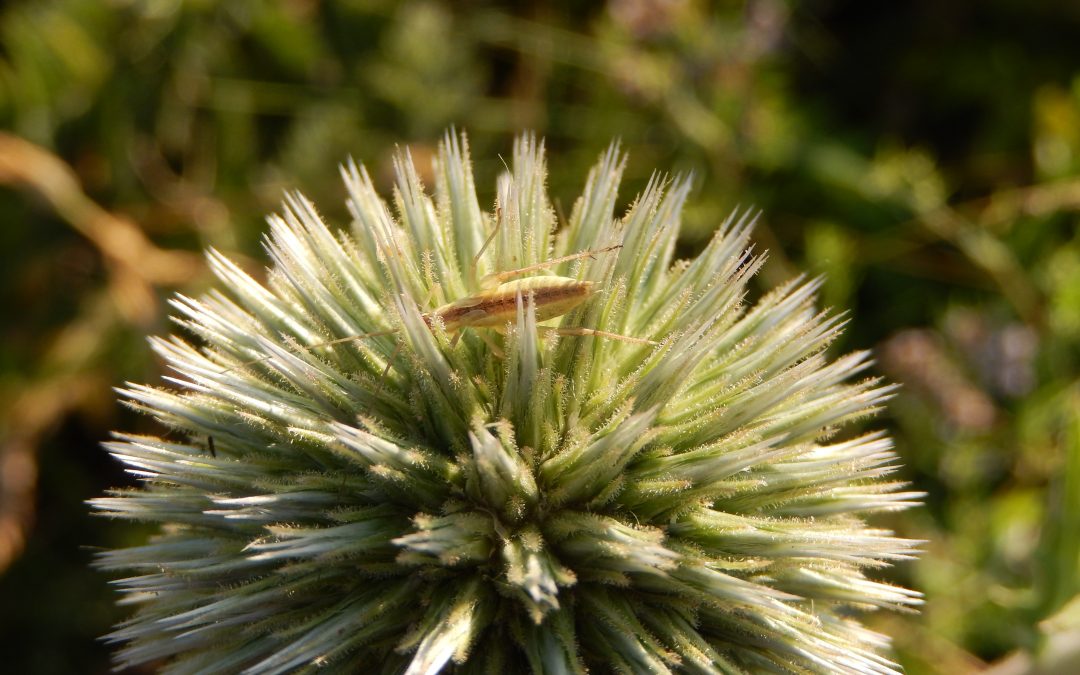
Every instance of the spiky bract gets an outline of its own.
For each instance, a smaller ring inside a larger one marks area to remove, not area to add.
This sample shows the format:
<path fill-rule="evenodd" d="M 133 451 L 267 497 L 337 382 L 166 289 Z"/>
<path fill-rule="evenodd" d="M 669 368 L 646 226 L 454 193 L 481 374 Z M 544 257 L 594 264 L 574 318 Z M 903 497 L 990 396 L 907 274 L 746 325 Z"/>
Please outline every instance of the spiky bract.
<path fill-rule="evenodd" d="M 368 173 L 352 164 L 344 171 L 354 221 L 350 232 L 332 232 L 302 196 L 288 197 L 283 215 L 270 218 L 268 281 L 263 286 L 218 252 L 208 256 L 224 290 L 173 301 L 181 324 L 202 341 L 200 349 L 175 336 L 152 345 L 174 372 L 171 389 L 130 385 L 122 395 L 170 429 L 169 438 L 122 436 L 108 447 L 144 484 L 93 502 L 107 515 L 160 523 L 162 533 L 151 543 L 102 555 L 103 568 L 136 572 L 118 583 L 138 611 L 112 634 L 122 665 L 166 659 L 166 671 L 275 673 L 321 667 L 362 673 L 510 672 L 892 672 L 883 637 L 861 627 L 850 611 L 917 604 L 917 593 L 866 579 L 864 571 L 912 556 L 914 543 L 863 523 L 864 514 L 909 506 L 915 496 L 883 478 L 893 470 L 889 441 L 879 432 L 835 441 L 837 427 L 873 411 L 890 392 L 874 380 L 850 381 L 868 362 L 864 352 L 829 361 L 823 354 L 842 322 L 814 309 L 815 281 L 793 281 L 747 307 L 746 283 L 762 262 L 747 248 L 752 217 L 733 216 L 693 261 L 673 259 L 687 182 L 654 179 L 622 219 L 613 216 L 623 159 L 614 148 L 601 157 L 567 223 L 559 224 L 546 195 L 543 148 L 529 136 L 518 140 L 491 213 L 480 207 L 463 139 L 447 136 L 436 159 L 434 197 L 428 195 L 407 152 L 399 157 L 392 208 L 378 196 Z M 522 298 L 504 333 L 465 327 L 454 341 L 430 309 L 481 292 L 486 275 L 621 244 L 621 248 L 534 272 L 597 282 L 599 293 L 549 325 L 590 328 L 659 342 L 658 347 L 595 336 L 559 336 L 538 327 L 531 298 Z"/>

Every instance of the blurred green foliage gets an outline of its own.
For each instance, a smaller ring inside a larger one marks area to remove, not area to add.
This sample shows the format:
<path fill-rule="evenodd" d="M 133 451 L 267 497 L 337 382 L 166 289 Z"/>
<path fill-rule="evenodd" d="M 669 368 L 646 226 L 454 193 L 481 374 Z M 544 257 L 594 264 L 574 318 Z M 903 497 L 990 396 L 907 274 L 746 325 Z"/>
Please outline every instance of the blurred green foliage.
<path fill-rule="evenodd" d="M 0 641 L 11 673 L 106 672 L 107 649 L 93 640 L 121 617 L 104 578 L 86 569 L 94 546 L 114 546 L 140 533 L 89 519 L 81 501 L 125 481 L 95 445 L 113 428 L 143 425 L 113 405 L 109 387 L 125 380 L 153 381 L 159 376 L 141 337 L 170 330 L 164 300 L 176 290 L 197 294 L 210 280 L 166 254 L 215 246 L 259 266 L 258 236 L 285 189 L 301 188 L 339 224 L 346 220 L 336 166 L 350 154 L 368 165 L 386 189 L 390 152 L 404 142 L 421 161 L 451 124 L 468 131 L 478 159 L 507 153 L 513 134 L 531 128 L 546 138 L 552 157 L 552 191 L 568 213 L 587 168 L 614 137 L 631 152 L 626 202 L 655 169 L 695 172 L 697 184 L 683 243 L 689 255 L 735 205 L 757 204 L 764 212 L 756 242 L 771 251 L 762 289 L 804 270 L 828 275 L 823 301 L 852 317 L 839 349 L 875 348 L 883 374 L 906 385 L 886 414 L 913 485 L 928 492 L 926 507 L 884 524 L 927 543 L 920 562 L 885 572 L 927 594 L 921 615 L 873 617 L 910 673 L 1017 672 L 1080 672 L 1080 358 L 1080 9 L 1066 1 L 925 0 L 881 6 L 851 0 L 706 2 L 687 0 L 611 0 L 605 4 L 347 0 L 112 0 L 21 0 L 0 8 L 0 126 L 36 146 L 0 144 L 0 292 L 5 309 L 0 352 L 0 543 Z M 74 173 L 86 194 L 116 218 L 102 220 L 60 184 L 39 151 L 54 152 Z M 497 161 L 476 166 L 483 198 L 492 202 Z M 111 236 L 136 222 L 146 241 Z"/>

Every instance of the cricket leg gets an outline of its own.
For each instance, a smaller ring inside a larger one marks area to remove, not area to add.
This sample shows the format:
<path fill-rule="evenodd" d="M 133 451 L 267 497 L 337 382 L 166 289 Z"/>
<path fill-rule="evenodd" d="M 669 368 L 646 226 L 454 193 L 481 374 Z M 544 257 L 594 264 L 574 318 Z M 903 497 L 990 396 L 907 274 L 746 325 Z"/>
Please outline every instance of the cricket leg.
<path fill-rule="evenodd" d="M 492 353 L 497 358 L 504 358 L 505 354 L 503 350 L 498 346 L 487 331 L 483 329 L 476 329 L 475 332 L 478 337 L 488 346 Z"/>
<path fill-rule="evenodd" d="M 502 214 L 501 207 L 497 204 L 495 214 L 495 226 L 489 236 L 488 236 L 479 250 L 475 255 L 472 262 L 472 274 L 475 274 L 477 266 L 482 255 L 494 239 L 498 232 L 501 225 Z"/>
<path fill-rule="evenodd" d="M 337 345 L 359 340 L 396 334 L 397 330 L 392 330 L 378 331 L 350 336 L 304 346 L 300 348 L 303 351 L 312 351 L 319 348 Z M 271 355 L 248 361 L 232 367 L 219 371 L 219 374 L 224 374 L 269 360 L 275 357 Z"/>
<path fill-rule="evenodd" d="M 560 328 L 540 326 L 539 329 L 547 332 L 565 336 L 592 336 L 612 339 L 635 344 L 658 345 L 657 341 L 629 336 L 619 334 L 595 329 L 580 327 Z"/>
<path fill-rule="evenodd" d="M 585 251 L 555 258 L 521 268 L 496 273 L 485 276 L 481 281 L 481 288 L 491 288 L 517 277 L 525 275 L 563 263 L 583 258 L 593 258 L 597 255 L 619 249 L 623 246 L 619 244 L 600 249 Z"/>
<path fill-rule="evenodd" d="M 399 340 L 395 346 L 395 348 L 391 355 L 388 359 L 385 367 L 378 381 L 374 392 L 376 395 L 380 393 L 385 382 L 388 376 L 394 361 L 400 353 L 404 343 Z"/>
<path fill-rule="evenodd" d="M 401 352 L 404 345 L 403 340 L 398 340 L 393 351 L 387 360 L 386 364 L 375 388 L 375 393 L 378 394 L 381 390 L 388 376 L 394 362 Z M 431 301 L 436 291 L 437 284 L 433 284 L 428 290 L 427 296 L 424 302 L 424 306 L 427 306 Z M 430 330 L 431 327 L 430 320 L 430 315 L 422 312 L 421 317 Z"/>

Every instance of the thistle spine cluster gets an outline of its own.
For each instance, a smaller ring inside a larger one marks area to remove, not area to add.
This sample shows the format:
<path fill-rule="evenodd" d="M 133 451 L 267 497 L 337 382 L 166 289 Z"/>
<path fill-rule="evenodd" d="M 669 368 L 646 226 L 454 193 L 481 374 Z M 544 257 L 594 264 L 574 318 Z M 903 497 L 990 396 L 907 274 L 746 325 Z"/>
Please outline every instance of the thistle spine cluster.
<path fill-rule="evenodd" d="M 893 391 L 874 378 L 852 381 L 870 363 L 864 351 L 830 361 L 824 353 L 844 323 L 813 306 L 818 281 L 796 279 L 749 306 L 745 286 L 763 262 L 748 246 L 753 216 L 734 213 L 696 259 L 675 261 L 675 245 L 689 182 L 655 177 L 622 218 L 614 217 L 624 158 L 615 146 L 602 155 L 567 223 L 558 223 L 547 195 L 544 147 L 529 135 L 518 140 L 490 212 L 479 206 L 464 138 L 446 136 L 434 165 L 434 195 L 429 195 L 407 151 L 398 156 L 392 204 L 381 199 L 367 171 L 350 162 L 343 171 L 353 222 L 348 232 L 333 232 L 304 197 L 290 195 L 281 215 L 272 216 L 266 247 L 272 262 L 264 285 L 216 251 L 208 259 L 224 290 L 173 300 L 178 322 L 201 346 L 177 336 L 150 342 L 172 371 L 166 388 L 129 384 L 123 398 L 170 429 L 169 438 L 120 435 L 107 447 L 143 484 L 92 502 L 105 515 L 161 524 L 161 533 L 149 544 L 104 553 L 101 567 L 133 574 L 117 582 L 136 612 L 111 635 L 121 666 L 166 659 L 166 672 L 279 673 L 310 669 L 419 674 L 446 672 L 896 672 L 882 652 L 888 641 L 859 624 L 850 611 L 916 606 L 918 593 L 869 579 L 866 572 L 913 556 L 918 543 L 866 525 L 864 516 L 911 506 L 919 496 L 888 477 L 896 468 L 890 442 L 881 432 L 841 436 L 843 425 L 873 413 Z M 465 328 L 449 336 L 430 309 L 483 291 L 484 277 L 584 251 L 610 250 L 536 271 L 591 282 L 601 291 L 571 312 L 542 323 L 527 296 L 502 331 Z M 543 326 L 588 328 L 655 341 L 657 346 L 591 336 L 557 336 Z"/>

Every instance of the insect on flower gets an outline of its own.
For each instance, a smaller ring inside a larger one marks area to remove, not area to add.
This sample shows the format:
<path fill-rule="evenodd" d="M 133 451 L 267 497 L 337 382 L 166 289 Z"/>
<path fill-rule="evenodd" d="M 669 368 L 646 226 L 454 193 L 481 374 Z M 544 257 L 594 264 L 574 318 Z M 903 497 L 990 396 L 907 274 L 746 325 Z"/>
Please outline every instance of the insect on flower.
<path fill-rule="evenodd" d="M 689 182 L 655 176 L 623 215 L 617 211 L 623 156 L 615 146 L 602 156 L 567 218 L 559 218 L 547 191 L 543 144 L 525 135 L 496 183 L 493 211 L 480 206 L 464 139 L 448 133 L 433 163 L 429 190 L 406 152 L 395 161 L 396 183 L 387 199 L 368 173 L 352 162 L 343 169 L 351 218 L 348 228 L 332 229 L 305 198 L 293 194 L 269 221 L 266 280 L 258 280 L 215 251 L 208 258 L 221 283 L 201 298 L 176 297 L 177 322 L 203 341 L 198 346 L 180 335 L 151 341 L 171 370 L 168 387 L 132 384 L 120 391 L 129 404 L 161 421 L 170 438 L 122 434 L 107 447 L 142 484 L 93 501 L 103 515 L 158 524 L 161 532 L 148 544 L 102 553 L 100 568 L 128 575 L 117 583 L 137 609 L 111 636 L 119 668 L 159 663 L 176 672 L 240 672 L 262 675 L 311 670 L 403 675 L 482 672 L 897 673 L 882 651 L 888 640 L 859 624 L 852 610 L 916 607 L 920 594 L 870 578 L 881 567 L 913 557 L 919 543 L 868 523 L 864 517 L 913 505 L 921 495 L 886 477 L 896 469 L 888 438 L 880 432 L 838 438 L 839 428 L 878 409 L 893 389 L 873 378 L 851 379 L 869 366 L 866 352 L 827 358 L 842 321 L 815 308 L 816 281 L 793 281 L 749 303 L 747 285 L 764 260 L 751 249 L 752 211 L 733 214 L 694 259 L 678 261 L 676 241 Z"/>
<path fill-rule="evenodd" d="M 420 315 L 428 329 L 439 327 L 452 337 L 449 345 L 454 348 L 465 329 L 487 329 L 502 333 L 513 323 L 520 309 L 530 306 L 538 323 L 563 316 L 592 298 L 599 290 L 597 282 L 543 273 L 554 266 L 615 251 L 623 247 L 619 244 L 590 251 L 585 251 L 549 259 L 526 267 L 489 274 L 479 281 L 482 290 L 466 297 L 443 304 Z M 539 331 L 565 336 L 591 336 L 644 345 L 658 345 L 658 341 L 580 326 L 570 327 L 537 326 Z M 312 344 L 302 348 L 308 351 L 364 339 L 396 334 L 398 329 L 358 334 Z M 473 269 L 498 232 L 497 226 L 473 259 Z M 502 350 L 485 333 L 477 331 L 480 337 L 497 356 L 502 356 Z M 385 378 L 400 348 L 400 344 L 386 364 L 383 374 Z M 241 364 L 246 367 L 273 357 L 263 357 Z M 496 223 L 500 221 L 501 208 L 496 207 Z"/>
<path fill-rule="evenodd" d="M 455 333 L 455 342 L 463 328 L 487 328 L 502 330 L 516 315 L 519 298 L 532 305 L 538 322 L 559 317 L 585 302 L 597 292 L 597 283 L 552 275 L 512 278 L 565 262 L 619 249 L 621 244 L 594 251 L 587 251 L 557 258 L 523 268 L 490 275 L 483 284 L 491 287 L 479 293 L 441 306 L 424 317 L 430 328 L 433 317 L 438 317 L 448 333 Z M 610 332 L 581 327 L 545 329 L 562 335 L 591 336 L 605 337 L 634 343 L 656 345 L 655 341 L 616 334 Z"/>

